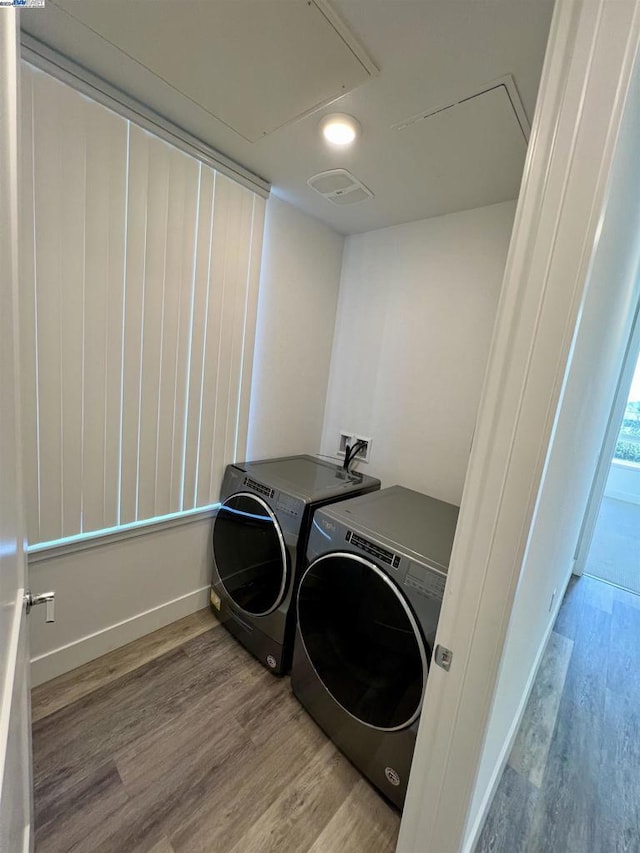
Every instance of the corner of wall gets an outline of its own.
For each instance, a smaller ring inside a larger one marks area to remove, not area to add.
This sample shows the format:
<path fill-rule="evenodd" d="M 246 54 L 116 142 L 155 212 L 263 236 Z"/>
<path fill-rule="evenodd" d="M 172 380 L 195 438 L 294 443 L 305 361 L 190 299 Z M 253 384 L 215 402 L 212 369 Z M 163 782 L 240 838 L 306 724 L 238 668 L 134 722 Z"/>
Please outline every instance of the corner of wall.
<path fill-rule="evenodd" d="M 272 196 L 267 204 L 250 409 L 247 458 L 262 458 L 290 453 L 319 452 L 320 446 L 339 289 L 344 237 L 316 219 L 283 200 Z"/>

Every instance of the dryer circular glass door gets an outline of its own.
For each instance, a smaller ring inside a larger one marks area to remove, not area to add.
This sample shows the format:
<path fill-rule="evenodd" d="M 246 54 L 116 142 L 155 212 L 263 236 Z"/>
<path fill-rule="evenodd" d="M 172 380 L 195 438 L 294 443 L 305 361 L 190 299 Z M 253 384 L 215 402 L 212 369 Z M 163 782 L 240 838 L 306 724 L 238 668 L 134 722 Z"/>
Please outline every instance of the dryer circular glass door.
<path fill-rule="evenodd" d="M 424 641 L 413 613 L 399 589 L 375 564 L 356 555 L 345 553 L 334 553 L 320 557 L 309 566 L 301 581 L 298 594 L 298 625 L 307 655 L 318 676 L 331 695 L 350 715 L 369 726 L 389 731 L 405 728 L 419 716 L 428 667 Z"/>
<path fill-rule="evenodd" d="M 237 493 L 226 499 L 221 505 L 216 516 L 213 529 L 213 551 L 216 568 L 224 589 L 235 604 L 246 613 L 261 616 L 266 615 L 278 607 L 285 594 L 287 585 L 287 554 L 283 536 L 275 516 L 264 500 L 249 493 Z"/>

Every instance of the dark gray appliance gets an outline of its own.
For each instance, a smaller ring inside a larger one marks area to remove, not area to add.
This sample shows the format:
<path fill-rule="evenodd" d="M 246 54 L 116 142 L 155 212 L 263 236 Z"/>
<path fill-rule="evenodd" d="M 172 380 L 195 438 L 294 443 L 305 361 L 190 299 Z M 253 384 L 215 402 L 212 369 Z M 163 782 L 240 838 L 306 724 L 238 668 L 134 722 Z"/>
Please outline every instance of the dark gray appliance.
<path fill-rule="evenodd" d="M 344 471 L 340 465 L 305 455 L 233 464 L 226 467 L 221 494 L 221 503 L 213 522 L 213 572 L 211 588 L 211 607 L 226 628 L 275 674 L 284 674 L 290 666 L 293 645 L 295 591 L 304 559 L 313 510 L 327 504 L 379 489 L 380 480 L 366 475 Z"/>
<path fill-rule="evenodd" d="M 291 676 L 293 692 L 331 739 L 389 800 L 401 809 L 404 800 L 458 515 L 458 507 L 397 485 L 316 511 L 307 550 L 309 564 L 300 581 L 297 598 L 297 623 Z"/>

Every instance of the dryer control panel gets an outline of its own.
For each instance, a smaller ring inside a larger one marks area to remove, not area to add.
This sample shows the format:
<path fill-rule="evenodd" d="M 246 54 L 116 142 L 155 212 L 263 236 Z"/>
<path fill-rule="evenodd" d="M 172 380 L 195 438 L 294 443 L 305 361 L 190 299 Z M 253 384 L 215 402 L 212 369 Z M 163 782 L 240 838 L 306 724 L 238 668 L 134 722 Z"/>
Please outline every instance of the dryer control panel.
<path fill-rule="evenodd" d="M 398 578 L 399 582 L 408 587 L 429 598 L 439 600 L 443 598 L 446 581 L 446 572 L 438 568 L 417 562 L 384 547 L 352 530 L 346 530 L 345 541 L 355 548 L 376 559 L 377 563 L 383 563 L 394 571 L 389 573 Z"/>
<path fill-rule="evenodd" d="M 319 511 L 315 514 L 308 542 L 307 559 L 309 563 L 326 552 L 344 550 L 353 552 L 373 561 L 402 587 L 410 598 L 422 601 L 425 607 L 430 607 L 432 603 L 439 605 L 443 598 L 447 577 L 447 570 L 428 558 L 417 559 L 418 555 L 393 548 L 392 542 L 379 541 L 363 532 L 341 523 Z"/>
<path fill-rule="evenodd" d="M 410 561 L 407 568 L 404 584 L 415 589 L 426 596 L 440 600 L 443 598 L 446 581 L 446 575 L 423 565 Z"/>

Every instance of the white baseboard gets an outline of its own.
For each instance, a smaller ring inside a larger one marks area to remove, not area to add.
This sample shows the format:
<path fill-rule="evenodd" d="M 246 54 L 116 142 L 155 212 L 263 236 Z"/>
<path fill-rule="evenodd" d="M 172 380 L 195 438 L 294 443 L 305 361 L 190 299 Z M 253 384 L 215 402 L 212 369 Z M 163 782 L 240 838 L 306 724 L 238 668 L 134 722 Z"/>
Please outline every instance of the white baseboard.
<path fill-rule="evenodd" d="M 31 659 L 31 681 L 33 687 L 60 675 L 177 620 L 207 606 L 209 599 L 209 586 L 191 592 L 136 615 L 39 656 Z"/>
<path fill-rule="evenodd" d="M 605 490 L 605 496 L 620 501 L 635 504 L 640 504 L 640 495 L 635 492 L 631 492 L 609 489 Z"/>
<path fill-rule="evenodd" d="M 475 820 L 466 836 L 465 842 L 462 849 L 462 853 L 473 853 L 480 837 L 486 819 L 518 733 L 535 681 L 545 651 L 552 633 L 571 575 L 571 571 L 567 577 L 562 593 L 557 601 L 554 610 L 537 652 L 533 666 L 520 702 L 495 766 Z"/>

